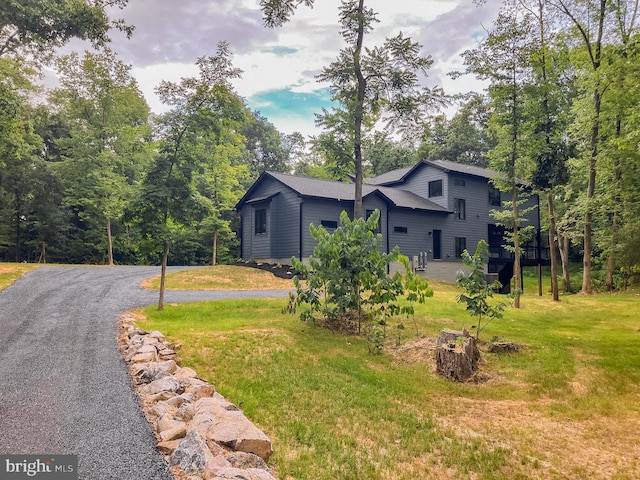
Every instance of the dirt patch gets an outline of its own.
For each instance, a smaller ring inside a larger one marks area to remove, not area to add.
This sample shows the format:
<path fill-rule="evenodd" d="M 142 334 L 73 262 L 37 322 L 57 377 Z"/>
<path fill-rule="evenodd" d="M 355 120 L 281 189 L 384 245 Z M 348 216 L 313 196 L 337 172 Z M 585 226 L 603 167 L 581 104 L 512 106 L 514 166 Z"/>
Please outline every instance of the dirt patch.
<path fill-rule="evenodd" d="M 527 478 L 538 479 L 554 478 L 581 479 L 640 478 L 640 446 L 637 441 L 637 432 L 640 427 L 639 417 L 612 420 L 601 416 L 594 416 L 585 420 L 580 420 L 551 416 L 540 411 L 541 404 L 553 402 L 542 400 L 535 402 L 482 400 L 456 398 L 455 400 L 441 399 L 443 413 L 436 420 L 440 427 L 451 431 L 461 439 L 480 439 L 511 451 L 518 471 L 527 468 Z"/>

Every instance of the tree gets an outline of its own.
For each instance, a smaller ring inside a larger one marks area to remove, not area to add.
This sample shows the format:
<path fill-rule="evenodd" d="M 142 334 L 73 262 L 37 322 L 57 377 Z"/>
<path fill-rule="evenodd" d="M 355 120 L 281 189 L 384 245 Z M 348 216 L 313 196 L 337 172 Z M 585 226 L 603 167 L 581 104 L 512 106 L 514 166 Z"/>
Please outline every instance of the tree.
<path fill-rule="evenodd" d="M 246 114 L 243 103 L 231 87 L 230 80 L 240 76 L 241 71 L 232 65 L 228 43 L 220 42 L 215 57 L 200 57 L 196 63 L 200 70 L 198 78 L 184 78 L 178 83 L 163 81 L 156 90 L 164 103 L 171 107 L 170 111 L 158 118 L 159 151 L 143 182 L 139 198 L 132 210 L 132 214 L 148 238 L 160 241 L 162 245 L 161 278 L 158 309 L 163 310 L 166 271 L 170 246 L 176 235 L 190 227 L 208 211 L 206 206 L 202 201 L 194 180 L 195 175 L 204 169 L 209 156 L 201 149 L 225 144 L 228 140 L 228 131 L 239 127 Z"/>
<path fill-rule="evenodd" d="M 532 186 L 543 194 L 546 199 L 549 223 L 548 230 L 552 295 L 554 301 L 559 301 L 559 289 L 557 275 L 557 221 L 555 199 L 559 187 L 568 182 L 567 160 L 574 155 L 574 146 L 566 135 L 569 125 L 571 103 L 575 97 L 573 78 L 568 72 L 568 54 L 563 46 L 551 43 L 557 38 L 557 33 L 552 30 L 552 20 L 544 0 L 535 0 L 529 4 L 523 3 L 536 21 L 537 28 L 531 33 L 536 36 L 530 60 L 531 68 L 531 82 L 526 91 L 527 97 L 525 106 L 531 141 L 531 157 L 535 159 L 535 168 L 531 181 Z"/>
<path fill-rule="evenodd" d="M 441 127 L 445 129 L 443 137 L 439 143 L 437 134 L 429 141 L 434 141 L 433 146 L 429 149 L 427 157 L 433 159 L 440 159 L 484 167 L 488 166 L 488 159 L 487 154 L 495 145 L 495 141 L 492 137 L 488 125 L 491 112 L 487 99 L 478 94 L 472 94 L 461 106 L 454 116 L 449 120 L 442 118 L 440 125 L 436 124 L 436 128 Z"/>
<path fill-rule="evenodd" d="M 20 59 L 0 58 L 0 252 L 5 249 L 5 258 L 20 261 L 24 258 L 22 249 L 26 212 L 30 196 L 30 180 L 37 161 L 37 155 L 43 141 L 34 133 L 27 96 L 35 88 L 32 83 L 33 70 Z M 9 254 L 12 249 L 14 255 Z"/>
<path fill-rule="evenodd" d="M 130 199 L 134 186 L 140 179 L 145 151 L 144 138 L 148 139 L 150 132 L 148 123 L 149 109 L 130 72 L 131 67 L 120 61 L 112 51 L 106 49 L 101 53 L 86 52 L 82 59 L 75 53 L 58 59 L 61 87 L 51 93 L 50 98 L 65 118 L 70 129 L 69 136 L 57 140 L 58 147 L 64 150 L 65 161 L 62 168 L 66 185 L 66 203 L 80 212 L 81 221 L 90 221 L 90 216 L 97 215 L 105 220 L 107 264 L 114 265 L 112 223 L 123 215 L 125 206 Z"/>
<path fill-rule="evenodd" d="M 456 287 L 465 289 L 465 293 L 461 294 L 457 297 L 457 302 L 466 304 L 466 309 L 472 317 L 477 317 L 477 325 L 472 326 L 476 331 L 476 339 L 479 339 L 480 332 L 493 320 L 502 317 L 502 313 L 506 304 L 502 303 L 493 304 L 487 301 L 503 287 L 498 280 L 491 283 L 487 282 L 484 274 L 486 263 L 488 259 L 488 244 L 482 239 L 478 244 L 475 252 L 472 257 L 467 250 L 463 250 L 462 259 L 464 266 L 471 270 L 467 273 L 461 271 L 457 272 Z"/>
<path fill-rule="evenodd" d="M 406 289 L 399 271 L 392 276 L 387 274 L 388 264 L 400 259 L 408 270 L 408 259 L 401 256 L 397 246 L 391 253 L 381 253 L 382 234 L 374 234 L 381 213 L 376 209 L 367 220 L 357 218 L 352 221 L 344 210 L 340 216 L 340 224 L 331 234 L 322 226 L 310 225 L 311 235 L 318 243 L 307 265 L 292 257 L 292 265 L 306 281 L 303 285 L 298 277 L 294 277 L 297 295 L 291 297 L 286 310 L 294 314 L 300 305 L 305 304 L 310 307 L 299 316 L 304 321 L 318 321 L 331 328 L 346 332 L 361 334 L 365 325 L 370 327 L 371 341 L 377 351 L 381 345 L 385 329 L 378 331 L 376 325 L 385 326 L 389 317 L 403 313 L 412 314 L 414 302 L 423 303 L 432 293 L 426 282 L 416 278 L 408 271 Z M 409 291 L 409 306 L 401 307 L 398 302 L 400 296 L 404 295 L 405 290 Z"/>
<path fill-rule="evenodd" d="M 520 209 L 524 201 L 522 179 L 529 178 L 530 174 L 522 131 L 524 127 L 524 87 L 526 80 L 526 64 L 531 52 L 530 31 L 532 23 L 530 13 L 520 11 L 518 0 L 509 0 L 503 6 L 494 24 L 494 28 L 476 50 L 464 52 L 465 63 L 470 71 L 476 73 L 479 77 L 490 81 L 489 91 L 492 101 L 493 113 L 489 124 L 495 131 L 497 145 L 489 154 L 491 167 L 499 174 L 492 181 L 500 191 L 511 192 L 511 200 L 503 203 L 508 211 L 496 210 L 492 212 L 498 223 L 506 227 L 507 236 L 514 255 L 514 308 L 520 308 L 521 280 L 521 229 L 524 212 Z"/>
<path fill-rule="evenodd" d="M 133 33 L 133 27 L 125 23 L 122 19 L 110 21 L 106 10 L 111 7 L 124 8 L 129 0 L 76 0 L 72 1 L 50 0 L 4 0 L 0 5 L 0 56 L 28 54 L 41 58 L 49 54 L 56 48 L 66 44 L 72 37 L 91 41 L 97 46 L 103 46 L 109 42 L 108 32 L 113 28 L 125 32 L 128 37 Z"/>
<path fill-rule="evenodd" d="M 365 35 L 371 31 L 378 20 L 374 11 L 365 7 L 364 0 L 344 0 L 339 10 L 342 37 L 348 45 L 340 51 L 336 60 L 324 69 L 318 77 L 320 81 L 329 83 L 333 101 L 340 103 L 340 108 L 334 108 L 330 111 L 324 110 L 318 117 L 318 123 L 329 131 L 340 132 L 351 140 L 353 149 L 350 159 L 355 167 L 355 191 L 354 214 L 356 218 L 362 217 L 362 186 L 364 176 L 362 150 L 365 130 L 382 117 L 388 128 L 414 132 L 422 124 L 430 111 L 443 102 L 442 92 L 439 88 L 430 89 L 420 86 L 419 75 L 426 75 L 432 63 L 432 58 L 420 56 L 421 46 L 402 34 L 386 39 L 381 47 L 367 48 L 364 44 Z M 269 27 L 280 26 L 288 21 L 298 5 L 312 6 L 315 0 L 304 0 L 297 2 L 290 0 L 260 0 L 265 24 Z"/>
<path fill-rule="evenodd" d="M 592 269 L 593 247 L 593 227 L 598 166 L 602 146 L 601 125 L 601 115 L 604 95 L 612 80 L 607 73 L 607 66 L 614 63 L 613 50 L 606 48 L 607 44 L 615 41 L 612 35 L 621 34 L 632 36 L 636 28 L 637 0 L 547 0 L 549 5 L 561 13 L 574 30 L 576 51 L 579 56 L 586 68 L 576 68 L 582 86 L 588 94 L 590 105 L 581 106 L 583 114 L 578 117 L 580 131 L 588 148 L 585 153 L 588 174 L 583 211 L 584 220 L 582 293 L 589 294 L 593 292 Z"/>

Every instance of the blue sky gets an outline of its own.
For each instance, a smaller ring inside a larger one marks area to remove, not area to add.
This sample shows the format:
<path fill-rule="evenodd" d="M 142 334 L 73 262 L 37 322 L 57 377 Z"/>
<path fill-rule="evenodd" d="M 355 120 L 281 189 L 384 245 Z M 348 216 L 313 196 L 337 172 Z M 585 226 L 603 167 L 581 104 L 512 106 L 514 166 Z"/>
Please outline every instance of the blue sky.
<path fill-rule="evenodd" d="M 316 77 L 323 67 L 333 61 L 343 44 L 338 32 L 338 8 L 341 0 L 317 0 L 313 9 L 300 7 L 290 23 L 276 29 L 264 29 L 258 0 L 130 0 L 126 9 L 113 11 L 113 16 L 121 17 L 137 27 L 131 40 L 115 35 L 112 47 L 123 61 L 133 66 L 132 71 L 153 111 L 158 113 L 165 109 L 154 94 L 154 89 L 162 80 L 177 81 L 182 77 L 198 75 L 195 60 L 202 55 L 214 55 L 218 41 L 225 40 L 229 42 L 235 65 L 244 71 L 243 77 L 234 83 L 237 93 L 243 97 L 251 108 L 259 111 L 284 133 L 299 131 L 306 135 L 317 135 L 321 130 L 314 125 L 315 114 L 331 105 L 326 86 L 318 83 Z M 380 22 L 366 40 L 369 47 L 381 44 L 384 38 L 402 32 L 423 45 L 423 54 L 433 56 L 434 64 L 424 82 L 429 87 L 442 86 L 448 94 L 482 89 L 482 84 L 467 76 L 454 80 L 447 77 L 448 72 L 462 67 L 460 53 L 474 46 L 495 17 L 501 1 L 489 0 L 480 8 L 470 0 L 367 0 L 366 5 L 377 12 Z"/>

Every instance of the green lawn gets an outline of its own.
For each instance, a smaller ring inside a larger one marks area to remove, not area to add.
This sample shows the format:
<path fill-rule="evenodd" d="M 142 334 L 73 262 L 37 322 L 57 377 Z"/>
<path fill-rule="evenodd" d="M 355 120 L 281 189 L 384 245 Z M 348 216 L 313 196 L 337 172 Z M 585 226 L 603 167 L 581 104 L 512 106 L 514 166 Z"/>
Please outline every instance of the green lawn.
<path fill-rule="evenodd" d="M 434 283 L 435 296 L 417 310 L 419 339 L 411 322 L 407 322 L 399 348 L 390 337 L 389 347 L 382 356 L 369 356 L 364 339 L 344 336 L 300 322 L 297 317 L 280 314 L 286 300 L 236 300 L 165 306 L 164 312 L 148 307 L 142 328 L 159 330 L 182 345 L 183 362 L 215 385 L 218 391 L 234 402 L 273 439 L 275 452 L 270 462 L 281 479 L 507 479 L 554 478 L 625 479 L 640 478 L 640 448 L 637 436 L 640 420 L 640 295 L 563 296 L 557 305 L 547 295 L 539 299 L 536 288 L 530 288 L 524 296 L 521 310 L 506 309 L 504 319 L 494 321 L 483 332 L 483 341 L 495 337 L 520 343 L 525 349 L 517 355 L 483 355 L 481 384 L 455 384 L 435 376 L 430 340 L 443 328 L 469 328 L 471 323 L 461 305 L 454 302 L 458 291 L 450 285 Z"/>

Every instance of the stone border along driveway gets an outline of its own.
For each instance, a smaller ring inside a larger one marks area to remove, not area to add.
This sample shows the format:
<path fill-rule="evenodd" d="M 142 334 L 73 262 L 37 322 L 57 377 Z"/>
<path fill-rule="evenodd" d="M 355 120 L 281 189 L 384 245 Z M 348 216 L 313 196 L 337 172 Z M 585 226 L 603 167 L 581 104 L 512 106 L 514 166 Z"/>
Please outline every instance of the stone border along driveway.
<path fill-rule="evenodd" d="M 195 371 L 187 367 L 181 367 L 181 359 L 175 350 L 179 347 L 168 342 L 160 332 L 147 332 L 135 327 L 135 319 L 131 314 L 125 313 L 119 317 L 120 331 L 118 341 L 121 353 L 127 363 L 144 413 L 159 441 L 158 449 L 164 456 L 175 479 L 183 480 L 220 480 L 225 479 L 248 480 L 275 480 L 273 473 L 266 463 L 272 453 L 272 445 L 270 439 L 246 418 L 238 408 L 216 392 L 214 386 L 198 378 Z"/>

